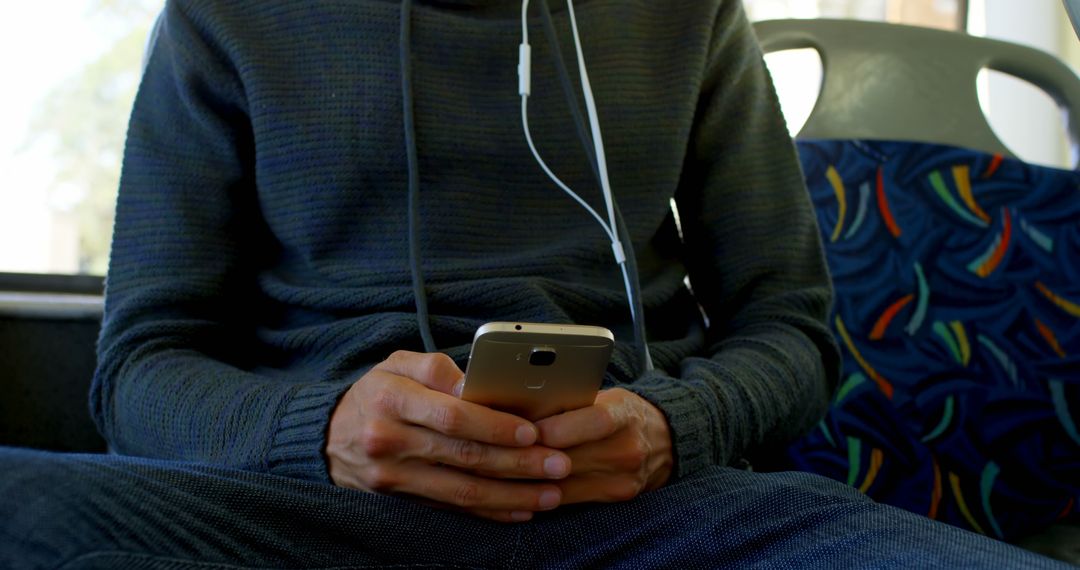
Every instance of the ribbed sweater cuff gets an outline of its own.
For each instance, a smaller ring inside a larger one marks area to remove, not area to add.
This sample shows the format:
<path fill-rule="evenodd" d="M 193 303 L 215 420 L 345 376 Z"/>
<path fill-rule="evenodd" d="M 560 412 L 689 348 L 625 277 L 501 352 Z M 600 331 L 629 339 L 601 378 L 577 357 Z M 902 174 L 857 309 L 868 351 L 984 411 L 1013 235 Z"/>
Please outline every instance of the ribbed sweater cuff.
<path fill-rule="evenodd" d="M 324 451 L 330 417 L 338 400 L 349 387 L 349 383 L 317 383 L 300 386 L 286 403 L 270 448 L 267 459 L 269 470 L 272 474 L 300 479 L 330 483 Z"/>
<path fill-rule="evenodd" d="M 691 383 L 673 378 L 659 371 L 651 371 L 632 384 L 622 387 L 639 395 L 660 409 L 667 418 L 674 448 L 676 477 L 683 477 L 710 466 L 728 464 L 728 459 L 717 436 L 721 427 L 719 410 L 707 404 Z"/>

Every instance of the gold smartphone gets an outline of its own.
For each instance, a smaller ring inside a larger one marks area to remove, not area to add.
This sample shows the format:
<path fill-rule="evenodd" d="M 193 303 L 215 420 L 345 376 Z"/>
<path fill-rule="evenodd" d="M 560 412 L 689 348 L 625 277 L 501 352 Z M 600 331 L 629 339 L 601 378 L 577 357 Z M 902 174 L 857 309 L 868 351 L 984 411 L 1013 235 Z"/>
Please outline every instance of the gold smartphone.
<path fill-rule="evenodd" d="M 492 322 L 481 326 L 475 334 L 461 396 L 465 400 L 484 405 L 534 421 L 566 411 L 592 405 L 603 380 L 614 344 L 614 336 L 607 328 L 592 326 L 531 323 Z"/>

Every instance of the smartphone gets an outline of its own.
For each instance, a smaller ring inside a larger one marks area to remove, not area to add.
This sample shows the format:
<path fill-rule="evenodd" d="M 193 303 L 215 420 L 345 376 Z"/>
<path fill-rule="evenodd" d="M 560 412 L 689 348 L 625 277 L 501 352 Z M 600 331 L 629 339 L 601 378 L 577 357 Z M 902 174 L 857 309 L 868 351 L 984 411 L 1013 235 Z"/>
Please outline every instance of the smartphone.
<path fill-rule="evenodd" d="M 484 405 L 534 421 L 566 411 L 593 405 L 602 382 L 614 345 L 614 335 L 606 328 L 594 326 L 529 323 L 491 322 L 481 326 L 475 334 L 467 366 L 461 397 L 465 400 Z"/>

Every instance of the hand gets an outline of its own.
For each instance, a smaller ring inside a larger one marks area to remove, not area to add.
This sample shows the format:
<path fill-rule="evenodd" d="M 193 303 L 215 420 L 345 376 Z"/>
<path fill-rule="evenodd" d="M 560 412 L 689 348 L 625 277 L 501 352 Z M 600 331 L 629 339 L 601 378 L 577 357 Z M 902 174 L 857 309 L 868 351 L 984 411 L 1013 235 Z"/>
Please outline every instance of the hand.
<path fill-rule="evenodd" d="M 585 502 L 616 502 L 629 500 L 641 493 L 661 487 L 669 480 L 674 460 L 669 426 L 662 412 L 646 400 L 627 390 L 617 388 L 601 392 L 592 406 L 568 412 L 539 421 L 536 425 L 540 430 L 540 442 L 547 447 L 565 450 L 572 462 L 572 475 L 556 483 L 562 489 L 562 504 Z"/>
<path fill-rule="evenodd" d="M 537 445 L 538 428 L 525 419 L 458 399 L 452 392 L 464 373 L 444 354 L 423 354 L 398 351 L 354 383 L 335 408 L 330 421 L 326 449 L 330 477 L 336 485 L 387 494 L 406 494 L 505 523 L 531 520 L 534 512 L 553 509 L 561 503 L 562 490 L 543 479 L 555 480 L 570 474 L 570 458 L 562 452 Z M 495 478 L 481 477 L 476 472 L 493 473 Z"/>

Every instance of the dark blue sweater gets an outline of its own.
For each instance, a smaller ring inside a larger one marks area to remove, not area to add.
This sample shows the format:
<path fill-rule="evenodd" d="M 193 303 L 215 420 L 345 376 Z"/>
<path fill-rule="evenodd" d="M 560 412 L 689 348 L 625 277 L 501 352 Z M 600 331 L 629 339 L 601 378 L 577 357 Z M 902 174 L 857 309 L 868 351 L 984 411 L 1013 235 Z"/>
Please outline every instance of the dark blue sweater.
<path fill-rule="evenodd" d="M 489 320 L 592 323 L 613 329 L 619 342 L 606 381 L 640 393 L 663 410 L 671 425 L 679 475 L 742 457 L 766 456 L 819 419 L 836 376 L 836 353 L 823 322 L 831 294 L 807 194 L 757 45 L 738 2 L 727 0 L 580 0 L 578 14 L 607 147 L 612 183 L 637 254 L 655 371 L 643 374 L 636 365 L 626 296 L 605 235 L 588 214 L 551 184 L 534 163 L 520 129 L 516 71 L 520 3 L 500 0 L 419 1 L 413 12 L 412 55 L 420 171 L 420 243 L 436 344 L 462 363 L 475 328 Z M 408 263 L 407 182 L 399 66 L 399 2 L 387 0 L 170 0 L 134 107 L 126 148 L 92 406 L 97 425 L 120 453 L 218 464 L 328 481 L 323 452 L 328 418 L 338 398 L 366 369 L 397 349 L 421 349 Z M 544 42 L 534 41 L 533 133 L 541 152 L 562 178 L 598 209 L 602 202 Z M 572 56 L 566 7 L 551 2 L 567 58 Z M 681 239 L 668 204 L 673 197 L 681 214 Z M 696 297 L 683 284 L 688 273 Z"/>

